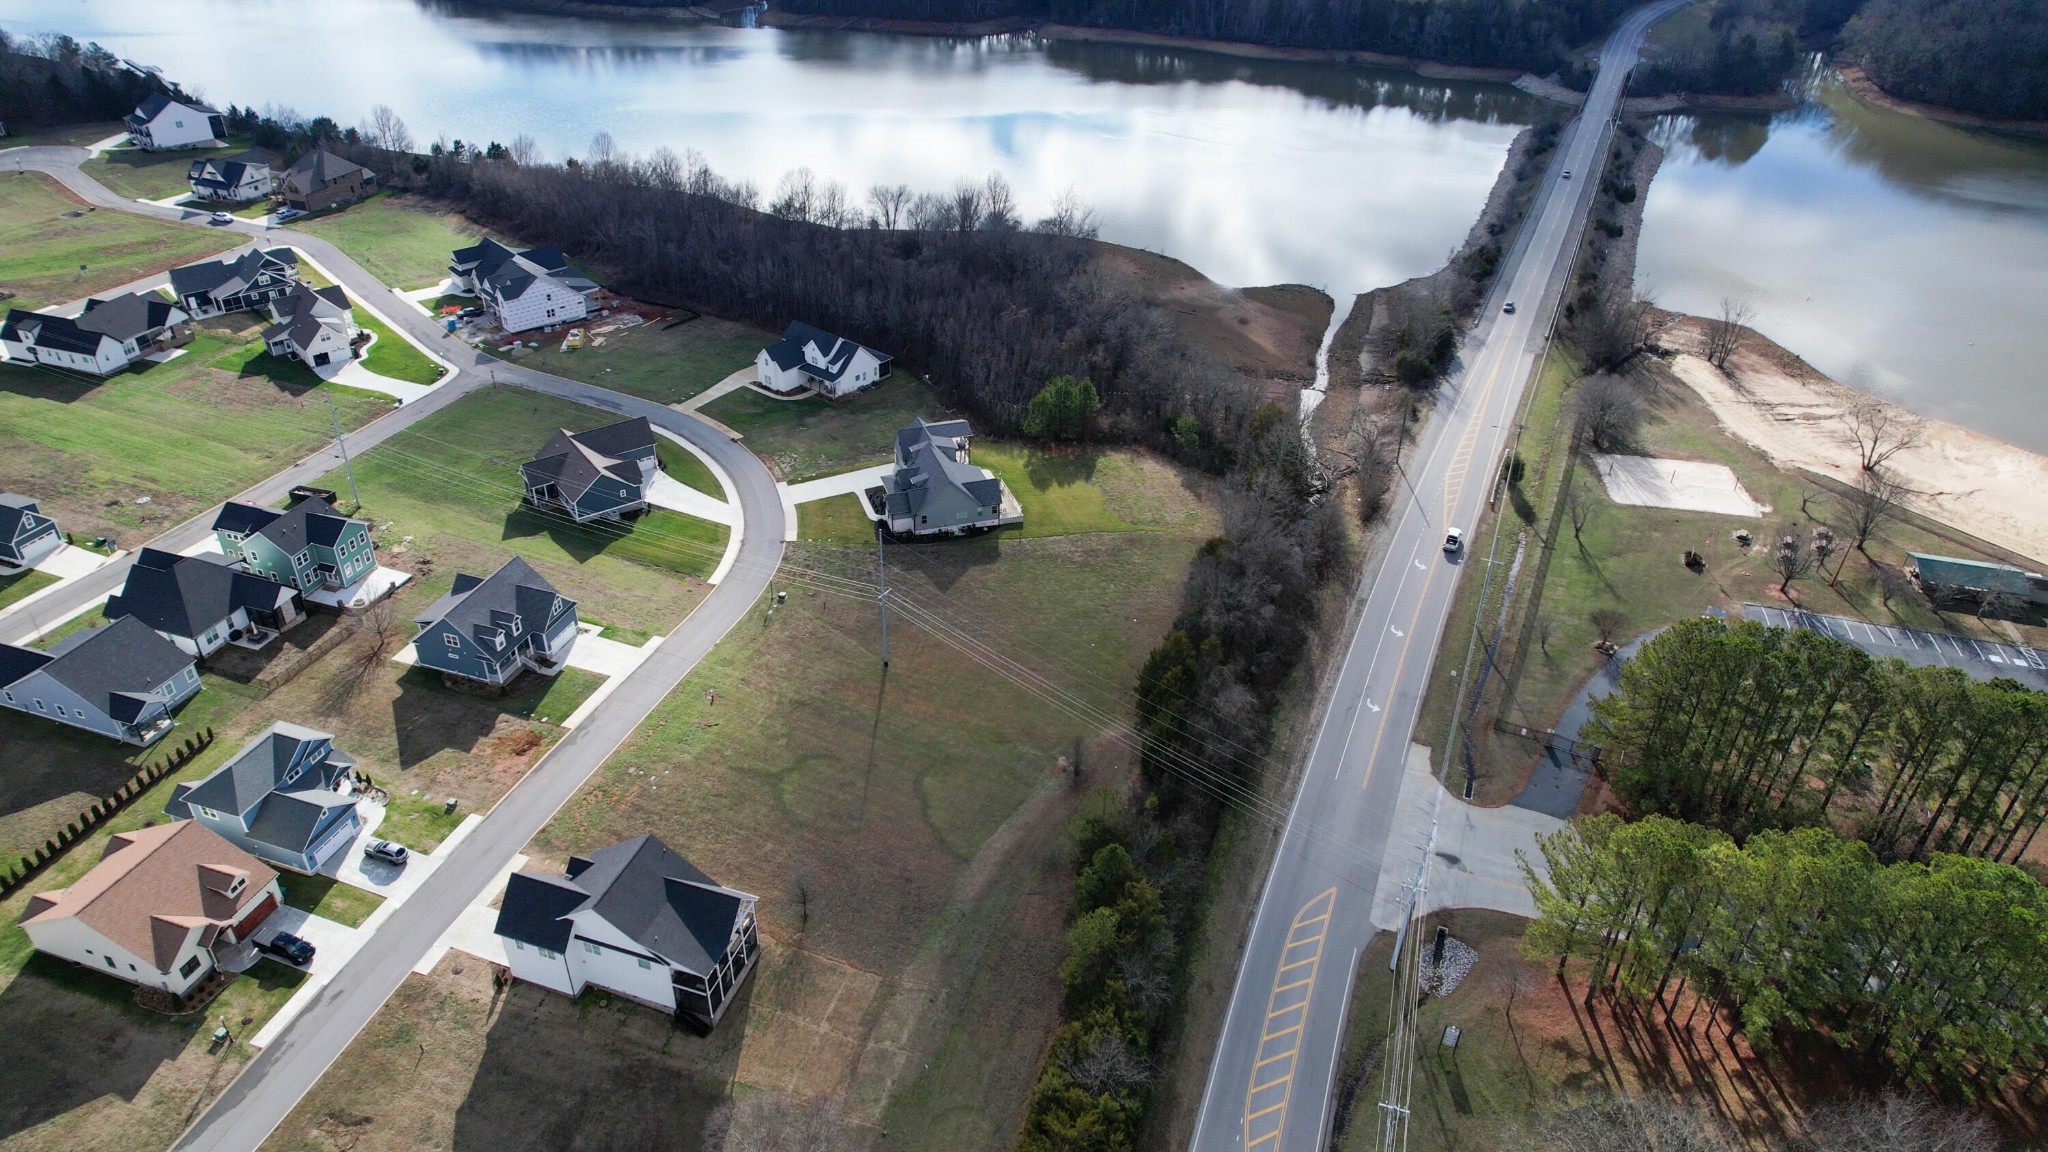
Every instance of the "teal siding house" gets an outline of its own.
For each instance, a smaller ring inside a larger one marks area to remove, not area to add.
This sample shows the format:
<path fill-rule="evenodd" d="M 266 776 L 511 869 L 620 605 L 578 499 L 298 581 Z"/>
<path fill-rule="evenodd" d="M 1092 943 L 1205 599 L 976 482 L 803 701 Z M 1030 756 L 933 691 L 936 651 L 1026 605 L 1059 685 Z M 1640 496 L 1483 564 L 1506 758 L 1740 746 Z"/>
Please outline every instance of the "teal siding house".
<path fill-rule="evenodd" d="M 562 671 L 577 636 L 577 603 L 562 596 L 523 559 L 515 557 L 486 579 L 458 573 L 450 592 L 416 620 L 420 630 L 413 642 L 417 666 L 490 686 L 505 687 L 527 669 L 552 677 Z"/>
<path fill-rule="evenodd" d="M 377 565 L 368 522 L 340 515 L 322 498 L 310 497 L 281 512 L 253 504 L 230 502 L 223 506 L 213 527 L 222 551 L 250 571 L 305 593 L 349 587 L 374 571 Z"/>

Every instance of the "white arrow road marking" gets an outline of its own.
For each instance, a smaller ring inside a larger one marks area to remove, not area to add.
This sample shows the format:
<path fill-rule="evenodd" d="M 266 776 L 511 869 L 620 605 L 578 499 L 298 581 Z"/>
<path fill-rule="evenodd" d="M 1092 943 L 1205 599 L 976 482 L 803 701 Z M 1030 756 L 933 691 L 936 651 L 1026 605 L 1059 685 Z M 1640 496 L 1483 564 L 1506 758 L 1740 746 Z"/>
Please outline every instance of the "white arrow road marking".
<path fill-rule="evenodd" d="M 1380 707 L 1372 703 L 1369 697 L 1366 701 L 1367 706 L 1371 711 L 1376 713 L 1381 711 Z"/>
<path fill-rule="evenodd" d="M 1414 561 L 1415 567 L 1419 570 L 1427 570 L 1426 565 L 1419 558 Z"/>
<path fill-rule="evenodd" d="M 1406 636 L 1403 632 L 1397 628 L 1393 628 L 1390 624 L 1390 631 L 1397 637 Z"/>

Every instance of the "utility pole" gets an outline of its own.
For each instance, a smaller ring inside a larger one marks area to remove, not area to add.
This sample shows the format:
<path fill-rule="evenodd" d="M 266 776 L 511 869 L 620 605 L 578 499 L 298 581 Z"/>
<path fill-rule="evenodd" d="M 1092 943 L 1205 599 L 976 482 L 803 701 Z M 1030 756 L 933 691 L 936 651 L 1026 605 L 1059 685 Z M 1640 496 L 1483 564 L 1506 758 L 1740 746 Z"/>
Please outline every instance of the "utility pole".
<path fill-rule="evenodd" d="M 325 395 L 334 429 L 336 445 L 340 453 L 350 488 L 351 498 L 357 510 L 361 509 L 362 505 L 342 432 L 338 420 L 338 413 L 335 407 L 331 393 Z"/>
<path fill-rule="evenodd" d="M 876 528 L 878 547 L 879 592 L 878 599 L 880 607 L 882 650 L 882 666 L 886 671 L 890 662 L 890 654 L 888 632 L 888 590 L 886 572 L 886 538 L 883 525 L 877 521 Z"/>

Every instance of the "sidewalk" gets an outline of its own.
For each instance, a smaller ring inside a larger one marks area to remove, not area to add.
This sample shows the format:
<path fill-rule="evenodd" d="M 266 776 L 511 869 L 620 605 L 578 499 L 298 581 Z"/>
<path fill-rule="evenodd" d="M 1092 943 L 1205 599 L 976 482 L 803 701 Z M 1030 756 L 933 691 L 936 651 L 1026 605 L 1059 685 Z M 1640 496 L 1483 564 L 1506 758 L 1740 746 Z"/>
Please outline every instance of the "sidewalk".
<path fill-rule="evenodd" d="M 778 483 L 777 488 L 782 500 L 785 519 L 784 541 L 797 540 L 798 522 L 797 505 L 848 494 L 856 495 L 863 513 L 872 521 L 878 519 L 862 494 L 869 488 L 881 485 L 886 477 L 894 473 L 894 463 L 864 468 L 791 485 Z"/>
<path fill-rule="evenodd" d="M 126 556 L 126 551 L 118 551 L 109 556 L 102 556 L 89 550 L 66 543 L 32 566 L 34 570 L 57 576 L 58 581 L 0 610 L 0 616 L 7 616 L 32 609 L 38 602 L 63 590 L 74 581 Z M 41 623 L 41 631 L 46 631 L 97 605 L 94 601 L 66 615 L 61 619 Z"/>

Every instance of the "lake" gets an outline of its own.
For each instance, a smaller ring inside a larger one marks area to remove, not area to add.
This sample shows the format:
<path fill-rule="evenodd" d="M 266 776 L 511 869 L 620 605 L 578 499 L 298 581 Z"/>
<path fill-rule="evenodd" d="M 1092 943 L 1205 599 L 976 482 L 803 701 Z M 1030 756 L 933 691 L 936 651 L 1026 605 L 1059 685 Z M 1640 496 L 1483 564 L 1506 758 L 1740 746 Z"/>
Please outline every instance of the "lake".
<path fill-rule="evenodd" d="M 1013 184 L 1026 214 L 1040 214 L 1069 185 L 1099 213 L 1104 238 L 1173 255 L 1227 285 L 1300 282 L 1345 294 L 1434 271 L 1468 231 L 1519 128 L 1556 111 L 1509 86 L 1434 82 L 1398 72 L 1265 62 L 1119 46 L 1046 43 L 1029 36 L 952 39 L 772 30 L 500 12 L 410 0 L 90 0 L 0 0 L 0 24 L 14 31 L 63 31 L 168 73 L 218 105 L 276 105 L 356 124 L 380 101 L 398 110 L 422 145 L 438 135 L 479 142 L 530 134 L 549 155 L 583 154 L 600 128 L 629 151 L 696 148 L 727 178 L 753 180 L 765 191 L 799 165 L 846 184 L 857 199 L 876 182 L 936 191 L 999 170 Z"/>
<path fill-rule="evenodd" d="M 1798 110 L 1774 116 L 1718 115 L 1664 117 L 1656 136 L 1670 151 L 1648 195 L 1637 282 L 1667 308 L 1714 315 L 1724 294 L 1750 298 L 1759 309 L 1755 327 L 1836 378 L 1888 396 L 1924 414 L 1956 422 L 2037 452 L 2048 453 L 2048 196 L 2048 144 L 1959 129 L 1861 104 L 1830 76 L 1809 83 Z"/>

